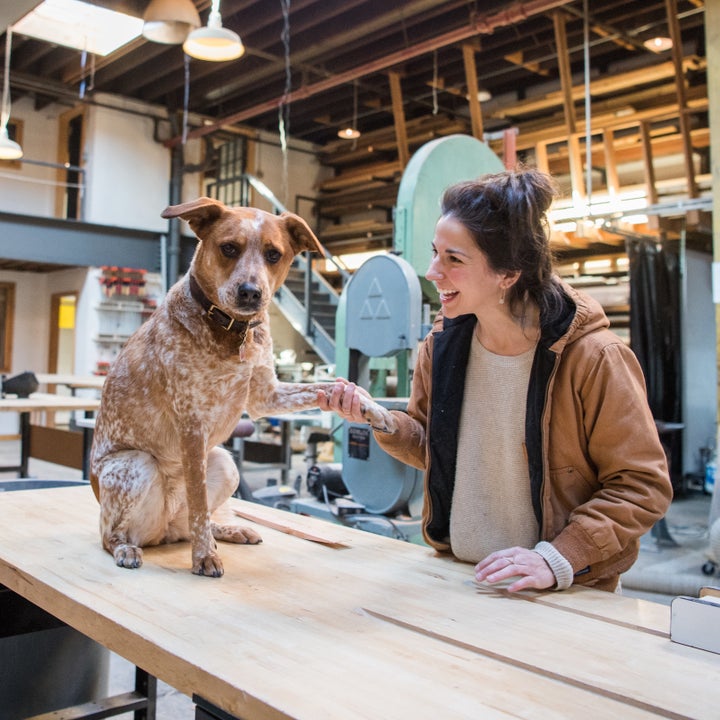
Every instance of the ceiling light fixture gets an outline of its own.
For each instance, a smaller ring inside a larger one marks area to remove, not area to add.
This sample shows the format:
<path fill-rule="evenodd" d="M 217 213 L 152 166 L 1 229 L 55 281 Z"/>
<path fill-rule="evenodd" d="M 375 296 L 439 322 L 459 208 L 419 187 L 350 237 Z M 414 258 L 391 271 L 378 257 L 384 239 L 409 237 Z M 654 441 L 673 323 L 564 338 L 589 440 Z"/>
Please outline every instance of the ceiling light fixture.
<path fill-rule="evenodd" d="M 656 36 L 643 42 L 644 47 L 649 50 L 656 53 L 660 53 L 671 49 L 673 44 L 671 38 L 662 36 Z"/>
<path fill-rule="evenodd" d="M 8 124 L 10 117 L 10 107 L 9 76 L 12 33 L 12 27 L 8 26 L 6 35 L 5 58 L 2 101 L 0 117 L 0 159 L 7 160 L 16 160 L 22 158 L 23 151 L 20 145 L 16 142 L 9 138 L 8 129 Z"/>
<path fill-rule="evenodd" d="M 360 137 L 361 133 L 357 128 L 357 83 L 356 79 L 353 83 L 353 109 L 352 124 L 339 130 L 338 135 L 341 139 L 354 140 Z"/>
<path fill-rule="evenodd" d="M 190 32 L 183 45 L 184 52 L 195 59 L 219 62 L 237 59 L 244 54 L 245 49 L 240 38 L 235 32 L 223 27 L 219 8 L 221 0 L 212 0 L 212 4 L 206 27 L 199 28 Z"/>
<path fill-rule="evenodd" d="M 143 16 L 143 36 L 150 41 L 165 44 L 180 44 L 184 42 L 190 32 L 201 26 L 200 16 L 192 0 L 152 0 L 148 6 Z"/>

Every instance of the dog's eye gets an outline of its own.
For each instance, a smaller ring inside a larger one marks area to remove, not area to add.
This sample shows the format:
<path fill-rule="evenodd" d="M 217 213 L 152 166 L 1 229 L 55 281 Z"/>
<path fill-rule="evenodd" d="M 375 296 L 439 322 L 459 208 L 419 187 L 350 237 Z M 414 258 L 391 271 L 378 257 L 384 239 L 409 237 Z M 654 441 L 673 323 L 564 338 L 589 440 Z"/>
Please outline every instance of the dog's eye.
<path fill-rule="evenodd" d="M 240 252 L 239 248 L 237 246 L 230 243 L 226 243 L 220 246 L 220 250 L 223 255 L 228 258 L 235 258 L 239 256 Z"/>
<path fill-rule="evenodd" d="M 267 262 L 271 264 L 276 264 L 280 260 L 282 256 L 281 252 L 275 249 L 269 249 L 265 255 Z"/>

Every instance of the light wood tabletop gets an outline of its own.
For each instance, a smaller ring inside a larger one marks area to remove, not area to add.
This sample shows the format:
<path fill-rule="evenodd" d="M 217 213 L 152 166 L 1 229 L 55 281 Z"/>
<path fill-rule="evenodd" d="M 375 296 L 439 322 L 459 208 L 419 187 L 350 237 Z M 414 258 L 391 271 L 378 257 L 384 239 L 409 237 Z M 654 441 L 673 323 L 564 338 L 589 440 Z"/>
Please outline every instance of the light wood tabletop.
<path fill-rule="evenodd" d="M 105 380 L 105 376 L 95 375 L 78 375 L 66 373 L 35 373 L 36 377 L 39 383 L 46 385 L 62 385 L 74 389 L 99 389 L 103 387 Z"/>
<path fill-rule="evenodd" d="M 95 398 L 70 396 L 37 392 L 24 399 L 11 395 L 0 398 L 0 411 L 10 411 L 23 412 L 44 411 L 85 410 L 90 411 L 99 409 L 100 400 Z"/>
<path fill-rule="evenodd" d="M 99 545 L 97 502 L 88 486 L 0 493 L 0 582 L 82 632 L 190 696 L 199 696 L 237 718 L 359 719 L 546 718 L 689 718 L 717 720 L 720 706 L 720 656 L 669 641 L 670 607 L 586 589 L 516 595 L 474 584 L 470 566 L 437 556 L 429 548 L 233 499 L 225 511 L 242 524 L 254 524 L 265 540 L 258 546 L 219 545 L 226 572 L 220 580 L 191 575 L 188 543 L 145 549 L 145 564 L 138 570 L 119 569 Z"/>

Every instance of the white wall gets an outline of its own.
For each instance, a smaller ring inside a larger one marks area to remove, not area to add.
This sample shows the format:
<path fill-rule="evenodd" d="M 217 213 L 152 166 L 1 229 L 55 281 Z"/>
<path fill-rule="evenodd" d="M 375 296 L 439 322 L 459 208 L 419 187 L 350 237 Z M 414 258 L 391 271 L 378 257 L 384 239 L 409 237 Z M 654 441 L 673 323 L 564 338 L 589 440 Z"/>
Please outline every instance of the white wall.
<path fill-rule="evenodd" d="M 311 144 L 293 140 L 288 150 L 287 175 L 286 179 L 283 153 L 277 136 L 261 132 L 255 151 L 255 166 L 248 169 L 250 173 L 258 177 L 291 212 L 296 212 L 295 199 L 298 195 L 307 196 L 315 196 L 321 180 L 331 173 L 330 169 L 322 167 L 313 153 Z M 314 229 L 316 220 L 309 214 L 309 203 L 300 203 L 299 213 Z M 253 193 L 252 198 L 253 205 L 262 209 L 271 211 L 271 205 L 257 193 Z"/>
<path fill-rule="evenodd" d="M 171 153 L 169 149 L 154 139 L 154 119 L 103 107 L 92 106 L 88 111 L 83 163 L 87 171 L 86 176 L 85 218 L 88 222 L 163 232 L 167 230 L 167 221 L 159 216 L 168 203 Z"/>
<path fill-rule="evenodd" d="M 0 211 L 34 216 L 49 217 L 54 215 L 56 169 L 45 167 L 24 162 L 16 168 L 14 163 L 0 162 Z M 39 112 L 34 111 L 31 98 L 24 98 L 12 104 L 11 113 L 13 120 L 21 120 L 23 124 L 22 146 L 25 158 L 44 162 L 56 162 L 58 133 L 57 120 L 60 110 L 59 106 L 53 105 Z"/>

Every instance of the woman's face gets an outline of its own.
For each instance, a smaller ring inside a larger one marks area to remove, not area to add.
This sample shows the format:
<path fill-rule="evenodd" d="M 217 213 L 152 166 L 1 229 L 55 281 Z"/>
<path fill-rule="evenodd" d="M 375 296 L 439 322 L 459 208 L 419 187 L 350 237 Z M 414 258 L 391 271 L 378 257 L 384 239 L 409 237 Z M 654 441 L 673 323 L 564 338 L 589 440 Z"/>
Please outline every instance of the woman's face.
<path fill-rule="evenodd" d="M 451 216 L 442 216 L 436 226 L 433 247 L 433 257 L 425 277 L 437 287 L 445 317 L 451 318 L 466 314 L 474 314 L 479 317 L 485 309 L 497 307 L 503 294 L 502 288 L 507 277 L 507 273 L 498 273 L 491 269 L 486 256 L 478 247 L 464 225 Z"/>

